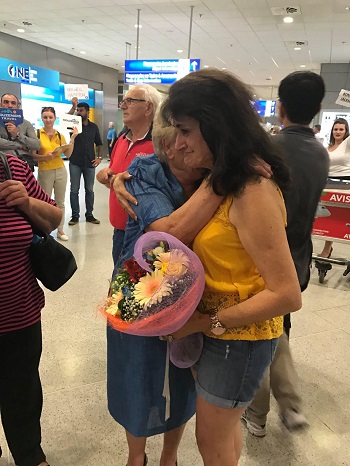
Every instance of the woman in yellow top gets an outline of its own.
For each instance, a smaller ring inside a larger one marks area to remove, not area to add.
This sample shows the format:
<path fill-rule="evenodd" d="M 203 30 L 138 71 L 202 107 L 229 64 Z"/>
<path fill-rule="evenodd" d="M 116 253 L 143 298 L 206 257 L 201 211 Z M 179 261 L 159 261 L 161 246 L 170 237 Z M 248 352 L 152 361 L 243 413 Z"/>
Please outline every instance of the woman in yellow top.
<path fill-rule="evenodd" d="M 73 127 L 73 133 L 70 140 L 70 144 L 61 151 L 55 151 L 60 145 L 66 145 L 66 141 L 63 135 L 60 134 L 53 128 L 56 118 L 55 108 L 51 107 L 42 107 L 41 117 L 45 127 L 40 129 L 40 135 L 41 149 L 33 154 L 34 158 L 38 161 L 38 182 L 46 193 L 51 197 L 52 191 L 54 191 L 54 198 L 58 206 L 62 211 L 62 219 L 57 231 L 57 238 L 63 241 L 67 241 L 68 237 L 64 232 L 63 228 L 65 217 L 65 196 L 67 181 L 67 171 L 61 156 L 63 153 L 69 158 L 73 150 L 75 138 L 78 134 L 77 128 Z"/>
<path fill-rule="evenodd" d="M 204 168 L 210 170 L 210 183 L 215 193 L 224 196 L 224 200 L 210 221 L 194 239 L 193 249 L 200 258 L 205 269 L 206 287 L 199 310 L 178 332 L 168 338 L 180 338 L 199 331 L 204 332 L 204 348 L 196 369 L 197 406 L 196 427 L 197 441 L 205 466 L 232 466 L 238 464 L 242 443 L 240 419 L 245 409 L 252 401 L 267 368 L 271 364 L 279 337 L 283 331 L 283 315 L 301 308 L 300 288 L 285 234 L 286 214 L 282 193 L 288 183 L 288 172 L 269 136 L 260 125 L 252 105 L 253 97 L 247 87 L 232 74 L 213 69 L 191 73 L 170 87 L 169 97 L 162 115 L 178 128 L 175 149 L 184 151 L 184 163 L 190 168 Z M 259 177 L 253 167 L 259 157 L 273 168 L 273 181 Z"/>

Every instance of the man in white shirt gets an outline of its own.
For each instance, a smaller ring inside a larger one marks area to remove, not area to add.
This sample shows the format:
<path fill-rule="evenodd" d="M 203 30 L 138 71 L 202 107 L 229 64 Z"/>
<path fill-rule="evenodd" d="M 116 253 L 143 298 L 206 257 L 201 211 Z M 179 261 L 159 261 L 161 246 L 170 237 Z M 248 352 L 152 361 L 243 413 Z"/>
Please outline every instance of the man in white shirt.
<path fill-rule="evenodd" d="M 323 146 L 324 139 L 325 138 L 321 137 L 320 130 L 321 132 L 321 125 L 317 124 L 316 124 L 313 129 L 314 134 L 317 141 L 319 141 Z"/>

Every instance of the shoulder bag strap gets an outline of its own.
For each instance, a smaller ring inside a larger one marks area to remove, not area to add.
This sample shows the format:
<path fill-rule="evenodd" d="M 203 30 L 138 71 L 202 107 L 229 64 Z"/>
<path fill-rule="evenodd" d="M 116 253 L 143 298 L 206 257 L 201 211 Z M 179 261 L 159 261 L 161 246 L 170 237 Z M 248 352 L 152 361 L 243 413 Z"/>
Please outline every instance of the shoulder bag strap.
<path fill-rule="evenodd" d="M 12 180 L 12 173 L 9 165 L 8 160 L 6 156 L 3 152 L 0 152 L 0 158 L 4 167 L 5 174 L 5 178 L 8 180 Z"/>
<path fill-rule="evenodd" d="M 7 156 L 2 152 L 0 152 L 0 159 L 4 167 L 5 174 L 5 178 L 8 180 L 12 180 L 13 179 L 11 169 L 8 162 Z M 20 209 L 16 207 L 14 207 L 17 213 L 18 213 L 30 224 L 32 228 L 36 228 L 33 224 L 30 218 Z"/>

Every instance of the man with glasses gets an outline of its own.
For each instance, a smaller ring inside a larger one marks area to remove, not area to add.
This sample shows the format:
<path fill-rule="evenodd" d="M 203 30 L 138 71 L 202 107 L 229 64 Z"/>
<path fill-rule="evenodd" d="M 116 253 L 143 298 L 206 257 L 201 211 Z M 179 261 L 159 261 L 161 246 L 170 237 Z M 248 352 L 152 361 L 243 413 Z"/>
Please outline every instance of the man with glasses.
<path fill-rule="evenodd" d="M 100 136 L 99 127 L 88 119 L 90 106 L 86 103 L 82 102 L 77 104 L 76 110 L 76 114 L 82 117 L 82 132 L 75 139 L 74 149 L 69 159 L 70 183 L 71 183 L 70 192 L 70 202 L 72 210 L 72 218 L 67 224 L 71 226 L 76 225 L 79 221 L 80 214 L 79 197 L 79 193 L 81 176 L 83 175 L 84 181 L 86 210 L 85 217 L 87 222 L 99 225 L 100 221 L 93 216 L 94 200 L 94 190 L 95 168 L 101 163 L 103 144 Z M 97 155 L 95 153 L 95 147 L 96 145 Z"/>
<path fill-rule="evenodd" d="M 15 155 L 22 160 L 28 163 L 28 164 L 33 172 L 35 164 L 32 154 L 33 150 L 37 151 L 40 150 L 41 146 L 40 142 L 35 133 L 35 131 L 32 125 L 29 121 L 24 119 L 22 123 L 17 126 L 12 122 L 5 123 L 5 126 L 0 126 L 0 150 Z M 1 98 L 1 108 L 7 108 L 20 109 L 20 103 L 17 97 L 12 94 L 4 94 Z"/>
<path fill-rule="evenodd" d="M 124 134 L 119 137 L 112 151 L 110 164 L 108 168 L 101 169 L 97 175 L 97 180 L 110 189 L 109 209 L 110 215 L 110 221 L 114 229 L 112 254 L 115 268 L 123 246 L 127 215 L 118 202 L 112 187 L 114 174 L 126 171 L 133 159 L 138 156 L 143 156 L 154 153 L 151 130 L 154 116 L 161 99 L 159 92 L 150 85 L 135 85 L 127 93 L 124 99 L 120 104 L 120 108 L 123 112 L 123 123 L 127 126 L 128 130 Z"/>

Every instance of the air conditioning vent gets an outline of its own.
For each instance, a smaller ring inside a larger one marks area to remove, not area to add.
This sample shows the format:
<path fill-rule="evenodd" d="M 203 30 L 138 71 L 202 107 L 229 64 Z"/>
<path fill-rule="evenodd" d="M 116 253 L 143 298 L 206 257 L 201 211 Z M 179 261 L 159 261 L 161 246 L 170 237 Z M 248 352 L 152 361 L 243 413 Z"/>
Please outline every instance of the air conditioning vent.
<path fill-rule="evenodd" d="M 290 6 L 286 7 L 271 7 L 271 11 L 273 15 L 279 16 L 294 15 L 299 15 L 301 14 L 301 10 L 300 6 Z"/>
<path fill-rule="evenodd" d="M 308 46 L 308 41 L 284 41 L 286 47 L 303 47 L 301 48 Z"/>

